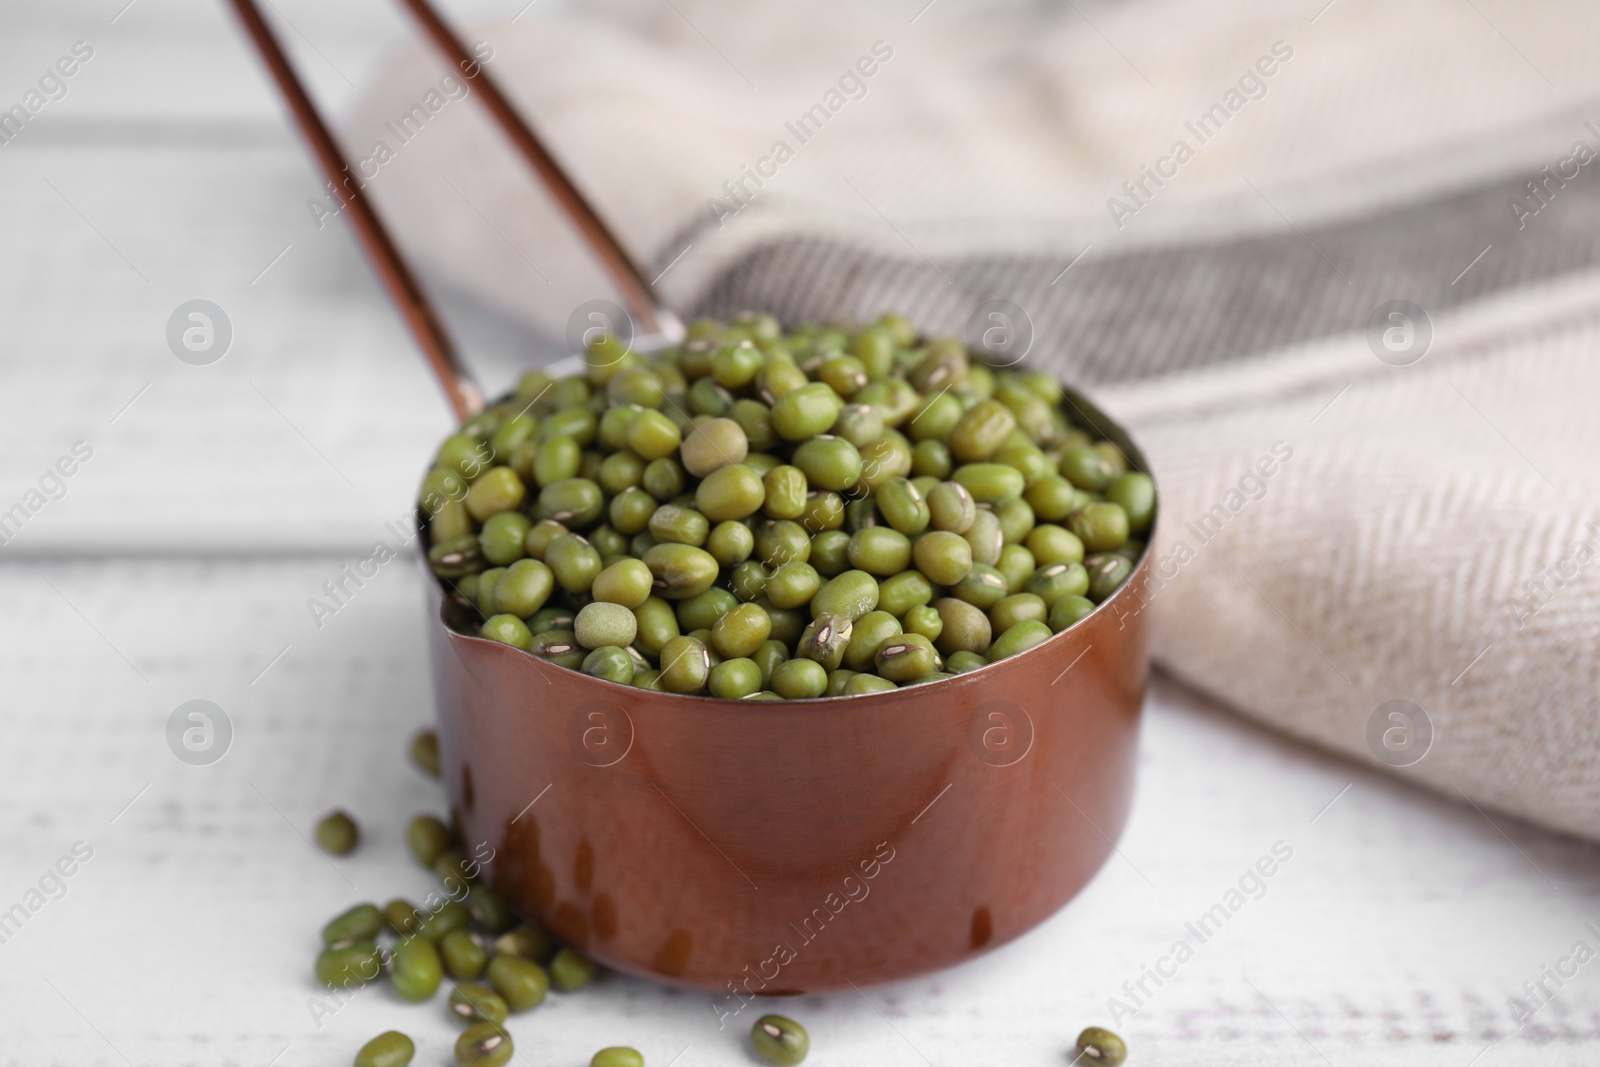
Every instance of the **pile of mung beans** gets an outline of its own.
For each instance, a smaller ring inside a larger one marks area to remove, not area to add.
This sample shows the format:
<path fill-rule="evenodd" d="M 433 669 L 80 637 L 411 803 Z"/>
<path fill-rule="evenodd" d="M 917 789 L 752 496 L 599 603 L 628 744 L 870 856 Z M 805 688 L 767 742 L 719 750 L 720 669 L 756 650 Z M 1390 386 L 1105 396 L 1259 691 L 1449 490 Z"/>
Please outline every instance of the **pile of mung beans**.
<path fill-rule="evenodd" d="M 453 1048 L 456 1067 L 503 1067 L 516 1052 L 505 1019 L 543 1004 L 550 989 L 569 994 L 588 985 L 600 968 L 577 949 L 559 944 L 536 922 L 521 923 L 501 896 L 478 881 L 479 865 L 462 850 L 457 832 L 435 816 L 421 813 L 408 824 L 405 837 L 415 859 L 441 879 L 443 895 L 430 891 L 421 908 L 399 897 L 382 906 L 361 902 L 331 919 L 321 930 L 322 947 L 312 968 L 318 981 L 331 990 L 349 992 L 385 976 L 397 999 L 410 1003 L 428 1002 L 448 984 L 447 1012 L 464 1027 Z M 765 1014 L 751 1026 L 751 1048 L 775 1067 L 797 1067 L 809 1052 L 809 1038 L 802 1025 L 777 1014 Z M 371 1039 L 354 1055 L 354 1067 L 408 1067 L 416 1053 L 415 1043 L 403 1031 L 389 1030 Z M 330 855 L 349 855 L 359 843 L 359 830 L 350 815 L 336 810 L 320 819 L 313 833 L 318 846 Z M 420 770 L 436 779 L 440 771 L 437 736 L 429 729 L 414 736 L 409 755 Z M 589 1067 L 645 1067 L 643 1055 L 629 1046 L 610 1046 L 593 1053 Z"/>
<path fill-rule="evenodd" d="M 371 902 L 357 904 L 330 920 L 321 931 L 322 948 L 313 965 L 316 979 L 331 990 L 348 992 L 384 977 L 399 1000 L 411 1003 L 429 1002 L 445 984 L 450 987 L 447 1009 L 451 1017 L 466 1027 L 455 1044 L 456 1062 L 463 1067 L 498 1067 L 513 1056 L 512 1040 L 503 1025 L 508 1014 L 530 1010 L 544 1001 L 550 989 L 568 993 L 585 987 L 599 968 L 577 949 L 559 945 L 540 926 L 520 923 L 504 899 L 478 880 L 478 863 L 463 850 L 453 829 L 434 815 L 420 814 L 406 828 L 407 843 L 415 859 L 439 878 L 443 891 L 430 892 L 420 907 L 397 897 L 381 907 Z M 397 1030 L 374 1037 L 355 1057 L 355 1067 L 405 1067 L 416 1051 L 410 1038 Z M 333 855 L 349 854 L 360 838 L 354 821 L 340 810 L 321 819 L 314 833 L 319 847 Z M 428 730 L 415 737 L 410 754 L 420 768 L 436 778 L 439 770 L 436 736 Z M 633 1050 L 608 1049 L 596 1054 L 596 1067 L 643 1067 L 642 1057 L 628 1063 L 619 1054 Z"/>
<path fill-rule="evenodd" d="M 513 394 L 469 420 L 442 443 L 420 492 L 432 570 L 446 585 L 460 624 L 554 664 L 638 688 L 723 698 L 795 699 L 867 693 L 951 677 L 1030 649 L 1077 622 L 1127 580 L 1143 549 L 1155 508 L 1154 486 L 1112 443 L 1091 434 L 1054 378 L 1040 371 L 986 366 L 954 338 L 921 341 L 905 318 L 892 314 L 866 326 L 807 325 L 785 332 L 771 315 L 744 315 L 726 323 L 698 319 L 679 346 L 641 355 L 605 334 L 589 345 L 582 374 L 556 379 L 538 370 L 524 375 Z"/>
<path fill-rule="evenodd" d="M 433 870 L 443 883 L 445 898 L 430 892 L 422 909 L 398 897 L 380 908 L 370 902 L 356 905 L 330 920 L 321 930 L 322 949 L 313 965 L 317 980 L 331 990 L 349 992 L 386 974 L 397 998 L 414 1004 L 431 1000 L 444 983 L 451 987 L 446 1010 L 464 1028 L 453 1046 L 455 1067 L 503 1067 L 516 1053 L 505 1019 L 543 1004 L 550 989 L 571 993 L 588 985 L 600 968 L 576 949 L 560 946 L 538 923 L 521 923 L 505 901 L 477 879 L 477 864 L 462 851 L 457 833 L 436 817 L 424 814 L 413 818 L 406 830 L 408 847 L 420 864 Z M 803 1025 L 771 1012 L 754 1021 L 749 1034 L 752 1051 L 774 1067 L 799 1067 L 810 1051 L 810 1038 Z M 409 1067 L 417 1046 L 404 1032 L 390 1029 L 367 1041 L 354 1056 L 353 1067 Z M 1127 1049 L 1118 1034 L 1091 1026 L 1078 1034 L 1072 1063 L 1121 1067 Z M 349 855 L 360 841 L 357 825 L 347 813 L 335 810 L 320 820 L 314 831 L 318 846 L 331 855 Z M 437 737 L 431 729 L 414 735 L 409 754 L 418 768 L 436 780 L 441 772 Z M 628 1046 L 608 1046 L 592 1054 L 589 1067 L 646 1067 L 642 1053 Z"/>

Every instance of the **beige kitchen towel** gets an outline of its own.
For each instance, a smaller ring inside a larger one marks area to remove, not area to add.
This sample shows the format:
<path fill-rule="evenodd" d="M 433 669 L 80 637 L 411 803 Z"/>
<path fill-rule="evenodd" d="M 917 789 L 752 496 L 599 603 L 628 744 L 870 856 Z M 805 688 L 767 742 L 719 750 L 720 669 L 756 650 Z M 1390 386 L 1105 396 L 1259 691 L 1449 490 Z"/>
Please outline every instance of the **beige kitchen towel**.
<path fill-rule="evenodd" d="M 950 0 L 750 6 L 707 0 L 644 6 L 611 1 L 470 28 L 489 69 L 536 122 L 675 307 L 688 314 L 767 308 L 789 321 L 905 310 L 929 333 L 979 334 L 998 310 L 1027 360 L 1084 385 L 1137 430 L 1161 487 L 1161 527 L 1143 609 L 1153 613 L 1158 662 L 1252 717 L 1478 804 L 1600 839 L 1598 485 L 1600 305 L 1600 70 L 1588 55 L 1600 9 L 1566 0 L 1529 7 L 1478 2 L 1073 0 L 959 5 Z M 347 145 L 403 242 L 443 278 L 558 338 L 578 305 L 609 295 L 589 259 L 458 82 L 421 46 L 397 58 L 344 127 Z"/>

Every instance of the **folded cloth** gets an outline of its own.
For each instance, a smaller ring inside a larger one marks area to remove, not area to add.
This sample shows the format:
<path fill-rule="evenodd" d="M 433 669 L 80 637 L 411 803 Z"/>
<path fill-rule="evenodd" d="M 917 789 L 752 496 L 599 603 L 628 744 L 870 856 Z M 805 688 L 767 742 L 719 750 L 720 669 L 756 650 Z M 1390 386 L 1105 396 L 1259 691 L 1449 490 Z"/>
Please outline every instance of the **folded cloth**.
<path fill-rule="evenodd" d="M 1586 54 L 1600 11 L 1570 0 L 1514 11 L 1443 0 L 1306 2 L 1210 0 L 991 4 L 818 3 L 770 8 L 684 0 L 656 10 L 615 3 L 477 28 L 487 68 L 533 120 L 680 311 L 720 315 L 758 307 L 791 321 L 906 311 L 926 333 L 977 336 L 998 323 L 1027 361 L 1083 385 L 1136 431 L 1162 490 L 1154 567 L 1132 610 L 1152 611 L 1158 663 L 1256 719 L 1478 804 L 1599 839 L 1600 541 L 1596 341 L 1600 339 L 1600 71 Z M 432 270 L 557 337 L 578 305 L 607 295 L 602 277 L 460 85 L 421 48 L 396 58 L 344 128 L 385 215 Z"/>

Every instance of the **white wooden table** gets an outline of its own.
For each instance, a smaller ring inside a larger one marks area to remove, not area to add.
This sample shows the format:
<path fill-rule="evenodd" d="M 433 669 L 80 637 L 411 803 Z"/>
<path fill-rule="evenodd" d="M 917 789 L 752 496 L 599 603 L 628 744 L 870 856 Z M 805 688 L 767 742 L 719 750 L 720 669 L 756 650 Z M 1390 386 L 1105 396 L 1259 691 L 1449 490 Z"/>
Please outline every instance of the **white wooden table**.
<path fill-rule="evenodd" d="M 321 1021 L 307 1008 L 318 925 L 353 901 L 421 893 L 427 882 L 403 852 L 403 819 L 442 806 L 437 788 L 405 766 L 404 739 L 430 717 L 420 567 L 392 563 L 319 632 L 304 603 L 403 512 L 430 442 L 447 428 L 444 408 L 342 230 L 316 230 L 303 203 L 319 186 L 219 4 L 79 1 L 0 10 L 0 103 L 20 95 L 78 39 L 96 54 L 0 155 L 0 312 L 7 329 L 0 407 L 0 510 L 22 499 L 55 460 L 83 440 L 94 454 L 0 551 L 0 701 L 7 730 L 0 761 L 0 914 L 21 903 L 30 916 L 0 944 L 0 1065 L 338 1064 L 376 1031 L 403 1027 L 420 1042 L 419 1064 L 443 1064 L 455 1030 L 438 1006 L 408 1007 L 373 989 Z M 814 1064 L 1068 1063 L 1071 1038 L 1144 983 L 1136 1013 L 1117 1022 L 1139 1064 L 1588 1064 L 1600 1059 L 1600 966 L 1582 965 L 1525 1027 L 1514 1026 L 1506 1001 L 1560 966 L 1578 941 L 1600 950 L 1600 869 L 1592 846 L 1478 813 L 1262 732 L 1169 682 L 1157 681 L 1148 705 L 1136 812 L 1116 855 L 1078 900 L 1033 934 L 969 965 L 926 979 L 786 1005 L 812 1032 Z M 513 1022 L 523 1063 L 577 1067 L 601 1044 L 633 1043 L 655 1067 L 753 1063 L 736 1031 L 719 1031 L 707 997 L 614 976 Z M 319 92 L 341 101 L 402 27 L 385 4 L 278 3 L 326 59 L 297 42 Z M 173 308 L 198 296 L 223 306 L 235 329 L 229 354 L 209 367 L 180 363 L 163 335 Z M 196 697 L 221 705 L 235 729 L 228 755 L 211 766 L 186 766 L 167 747 L 168 715 Z M 1162 961 L 1175 941 L 1279 841 L 1293 856 L 1181 967 Z M 490 387 L 505 383 L 538 343 L 453 301 L 457 321 Z M 353 812 L 367 835 L 359 854 L 334 865 L 306 843 L 313 820 L 336 805 Z M 1157 987 L 1145 966 L 1173 974 Z"/>

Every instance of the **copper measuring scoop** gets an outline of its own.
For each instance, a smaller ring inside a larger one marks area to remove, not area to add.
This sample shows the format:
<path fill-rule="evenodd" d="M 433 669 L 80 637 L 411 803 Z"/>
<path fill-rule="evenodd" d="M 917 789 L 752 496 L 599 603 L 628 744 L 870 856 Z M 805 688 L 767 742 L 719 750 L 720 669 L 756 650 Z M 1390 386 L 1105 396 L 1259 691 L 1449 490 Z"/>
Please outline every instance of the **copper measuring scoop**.
<path fill-rule="evenodd" d="M 1084 620 L 1020 655 L 936 683 L 858 696 L 754 704 L 642 690 L 567 670 L 473 634 L 457 603 L 430 581 L 429 626 L 443 778 L 466 852 L 485 861 L 485 876 L 521 915 L 608 965 L 652 979 L 711 990 L 718 1025 L 749 1025 L 761 1010 L 744 1011 L 754 996 L 830 990 L 898 979 L 952 965 L 1024 934 L 1064 906 L 1102 867 L 1125 823 L 1133 793 L 1139 721 L 1147 675 L 1149 551 L 1126 583 Z M 253 0 L 232 0 L 380 277 L 460 419 L 482 410 L 484 399 L 376 212 L 348 179 L 343 157 Z M 615 237 L 426 0 L 400 0 L 472 86 L 605 267 L 645 333 L 671 337 L 676 323 Z M 1068 390 L 1080 420 L 1117 445 L 1136 469 L 1149 469 L 1135 443 L 1088 400 Z"/>

